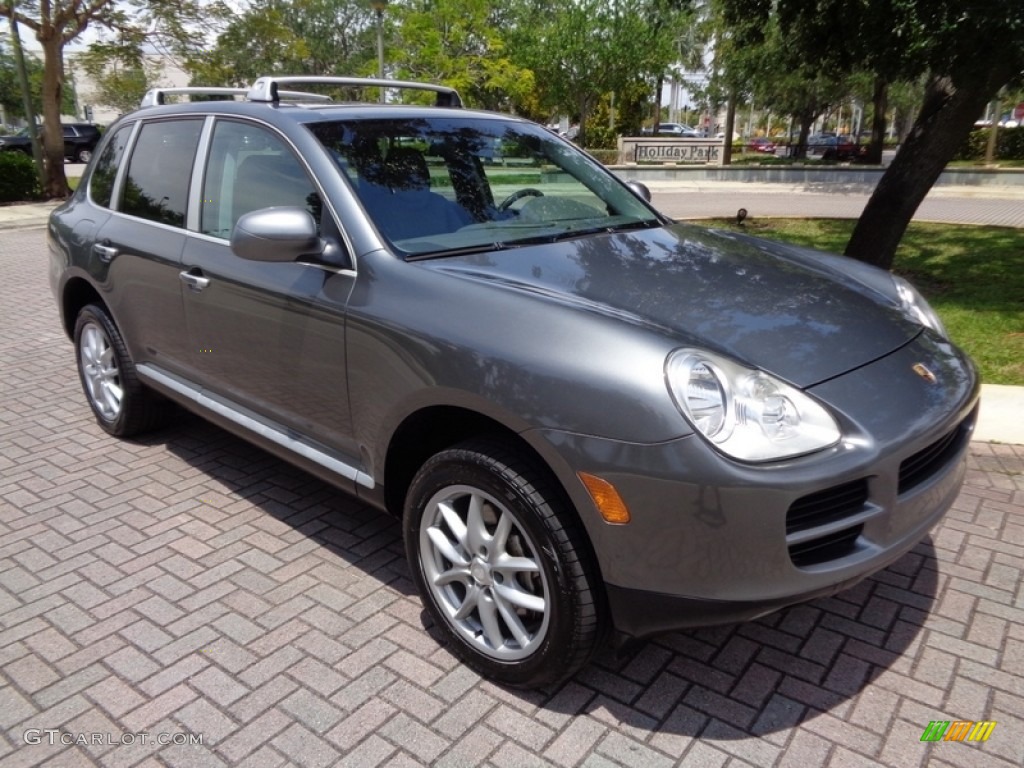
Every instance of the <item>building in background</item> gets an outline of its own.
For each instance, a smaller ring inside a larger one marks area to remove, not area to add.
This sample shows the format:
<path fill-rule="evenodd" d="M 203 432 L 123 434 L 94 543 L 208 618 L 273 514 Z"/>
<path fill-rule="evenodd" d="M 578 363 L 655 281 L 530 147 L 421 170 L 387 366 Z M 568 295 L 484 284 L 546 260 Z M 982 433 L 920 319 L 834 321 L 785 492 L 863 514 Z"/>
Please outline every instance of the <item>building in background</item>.
<path fill-rule="evenodd" d="M 108 125 L 127 111 L 125 108 L 105 103 L 99 85 L 82 64 L 82 52 L 67 52 L 65 59 L 66 76 L 74 83 L 76 98 L 76 111 L 75 120 Z M 144 67 L 150 87 L 180 87 L 189 85 L 189 75 L 165 55 L 157 53 L 144 54 Z"/>

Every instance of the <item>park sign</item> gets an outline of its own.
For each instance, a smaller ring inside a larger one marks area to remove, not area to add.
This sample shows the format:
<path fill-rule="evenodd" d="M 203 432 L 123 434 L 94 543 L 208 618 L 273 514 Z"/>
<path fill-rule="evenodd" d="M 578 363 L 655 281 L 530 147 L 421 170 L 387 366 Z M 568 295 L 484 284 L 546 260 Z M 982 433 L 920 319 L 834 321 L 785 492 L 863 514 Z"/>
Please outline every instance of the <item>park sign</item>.
<path fill-rule="evenodd" d="M 690 138 L 656 137 L 620 137 L 618 141 L 618 164 L 699 164 L 722 165 L 724 151 L 724 139 L 712 138 Z"/>

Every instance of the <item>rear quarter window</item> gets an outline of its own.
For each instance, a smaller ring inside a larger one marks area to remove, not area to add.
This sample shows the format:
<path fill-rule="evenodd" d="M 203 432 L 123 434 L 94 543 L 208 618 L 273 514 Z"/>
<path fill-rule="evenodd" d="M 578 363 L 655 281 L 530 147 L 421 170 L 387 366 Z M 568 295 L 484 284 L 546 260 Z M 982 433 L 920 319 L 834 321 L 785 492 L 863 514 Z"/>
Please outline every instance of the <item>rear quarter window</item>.
<path fill-rule="evenodd" d="M 120 127 L 105 146 L 92 174 L 89 190 L 90 196 L 94 203 L 100 206 L 110 208 L 114 182 L 134 124 L 127 124 Z"/>

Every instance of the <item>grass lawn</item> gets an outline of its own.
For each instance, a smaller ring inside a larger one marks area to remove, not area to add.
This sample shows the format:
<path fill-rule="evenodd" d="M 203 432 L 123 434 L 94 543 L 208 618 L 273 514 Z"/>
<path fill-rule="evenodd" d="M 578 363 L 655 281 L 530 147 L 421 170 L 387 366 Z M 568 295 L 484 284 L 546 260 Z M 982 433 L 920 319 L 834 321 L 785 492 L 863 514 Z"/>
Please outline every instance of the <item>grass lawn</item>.
<path fill-rule="evenodd" d="M 1024 230 L 998 227 L 912 223 L 902 241 L 892 270 L 915 284 L 940 316 L 953 340 L 974 358 L 986 383 L 1024 385 Z M 743 228 L 748 233 L 841 253 L 856 223 L 851 220 L 758 219 L 746 222 Z M 736 228 L 735 221 L 715 223 L 726 228 Z"/>

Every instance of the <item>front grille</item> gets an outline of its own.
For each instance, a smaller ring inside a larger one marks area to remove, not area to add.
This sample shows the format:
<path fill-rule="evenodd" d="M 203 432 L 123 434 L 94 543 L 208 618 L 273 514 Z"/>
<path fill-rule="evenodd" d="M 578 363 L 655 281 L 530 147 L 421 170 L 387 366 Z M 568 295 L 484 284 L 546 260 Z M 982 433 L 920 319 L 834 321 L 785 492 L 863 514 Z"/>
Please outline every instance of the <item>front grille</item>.
<path fill-rule="evenodd" d="M 957 452 L 960 445 L 958 438 L 961 434 L 963 424 L 958 426 L 927 447 L 904 460 L 900 465 L 898 483 L 898 493 L 902 494 L 924 482 L 944 468 Z"/>
<path fill-rule="evenodd" d="M 856 526 L 791 546 L 789 550 L 790 557 L 794 565 L 798 567 L 806 567 L 820 564 L 843 557 L 853 552 L 856 548 L 856 541 L 863 529 L 863 525 Z"/>
<path fill-rule="evenodd" d="M 826 525 L 861 512 L 868 497 L 868 486 L 866 478 L 837 486 L 800 498 L 791 505 L 787 514 L 786 535 Z"/>
<path fill-rule="evenodd" d="M 786 527 L 787 538 L 790 542 L 788 549 L 791 560 L 796 567 L 805 567 L 819 564 L 850 555 L 856 548 L 856 542 L 862 531 L 865 514 L 870 514 L 867 504 L 868 498 L 868 479 L 860 479 L 820 491 L 800 498 L 791 505 L 787 514 Z M 848 521 L 848 525 L 844 528 L 843 521 Z"/>

